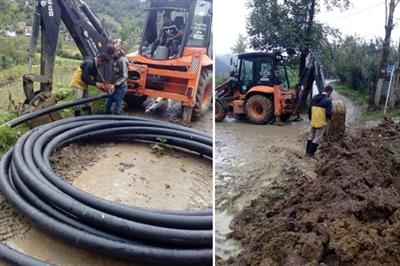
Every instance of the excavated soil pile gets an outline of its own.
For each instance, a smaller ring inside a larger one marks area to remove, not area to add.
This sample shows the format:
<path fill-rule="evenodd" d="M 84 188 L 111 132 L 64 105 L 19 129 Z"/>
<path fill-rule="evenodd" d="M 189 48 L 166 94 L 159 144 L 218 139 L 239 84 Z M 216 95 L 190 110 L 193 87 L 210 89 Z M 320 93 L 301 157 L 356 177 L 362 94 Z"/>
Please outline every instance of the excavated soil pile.
<path fill-rule="evenodd" d="M 234 231 L 231 236 L 241 241 L 244 250 L 238 257 L 219 264 L 242 265 L 380 265 L 400 265 L 400 123 L 387 120 L 375 127 L 360 130 L 338 142 L 326 142 L 321 147 L 322 152 L 316 168 L 318 178 L 311 180 L 305 180 L 293 173 L 282 173 L 292 175 L 292 184 L 286 193 L 282 193 L 278 196 L 268 191 L 252 202 L 233 222 Z"/>

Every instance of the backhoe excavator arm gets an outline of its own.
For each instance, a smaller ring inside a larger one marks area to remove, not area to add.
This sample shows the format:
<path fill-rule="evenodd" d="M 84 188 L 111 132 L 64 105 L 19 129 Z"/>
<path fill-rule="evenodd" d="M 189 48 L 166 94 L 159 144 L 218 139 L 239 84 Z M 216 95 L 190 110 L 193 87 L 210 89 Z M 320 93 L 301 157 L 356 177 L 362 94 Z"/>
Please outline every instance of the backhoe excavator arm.
<path fill-rule="evenodd" d="M 323 91 L 325 87 L 325 80 L 323 71 L 323 67 L 320 59 L 315 53 L 311 52 L 307 59 L 306 66 L 300 77 L 300 81 L 299 81 L 296 89 L 301 89 L 301 93 L 298 94 L 296 100 L 296 109 L 294 113 L 299 114 L 302 106 L 305 101 L 310 93 L 310 91 L 312 96 L 313 86 L 314 82 L 315 82 L 319 92 Z"/>
<path fill-rule="evenodd" d="M 81 53 L 83 57 L 94 56 L 105 49 L 110 42 L 110 39 L 102 24 L 101 20 L 94 14 L 86 3 L 81 0 L 79 8 L 74 0 L 35 0 L 35 11 L 33 21 L 31 38 L 28 51 L 29 55 L 28 72 L 23 78 L 23 86 L 26 97 L 25 105 L 33 105 L 39 98 L 43 100 L 51 95 L 53 84 L 53 78 L 56 53 L 61 21 L 64 23 Z M 40 75 L 33 75 L 32 70 L 33 58 L 35 57 L 39 34 L 41 38 L 40 42 L 41 46 Z M 40 90 L 34 91 L 34 82 L 40 82 Z M 105 80 L 109 79 L 104 74 L 109 72 L 103 70 L 102 77 Z"/>

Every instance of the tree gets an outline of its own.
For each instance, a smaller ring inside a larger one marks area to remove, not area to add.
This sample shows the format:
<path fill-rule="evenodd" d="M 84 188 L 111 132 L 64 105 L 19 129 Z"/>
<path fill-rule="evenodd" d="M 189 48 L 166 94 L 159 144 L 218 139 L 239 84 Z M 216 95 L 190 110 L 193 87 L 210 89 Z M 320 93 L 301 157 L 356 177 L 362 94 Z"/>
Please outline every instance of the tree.
<path fill-rule="evenodd" d="M 250 9 L 250 15 L 248 21 L 247 31 L 250 38 L 251 46 L 256 49 L 261 50 L 268 50 L 274 47 L 290 48 L 294 49 L 300 53 L 299 70 L 299 75 L 303 71 L 310 49 L 316 50 L 322 46 L 327 42 L 327 35 L 331 33 L 330 29 L 322 24 L 315 21 L 315 17 L 320 11 L 323 4 L 327 9 L 338 8 L 347 8 L 351 0 L 286 0 L 282 1 L 274 0 L 249 0 L 248 5 Z"/>
<path fill-rule="evenodd" d="M 376 82 L 377 78 L 377 72 L 379 64 L 379 60 L 382 40 L 378 39 L 374 40 L 366 41 L 356 36 L 348 36 L 337 45 L 333 66 L 334 66 L 336 74 L 342 83 L 349 85 L 352 89 L 367 92 L 371 86 L 370 84 Z"/>
<path fill-rule="evenodd" d="M 399 41 L 397 51 L 397 62 L 395 67 L 395 71 L 394 73 L 392 87 L 390 91 L 389 98 L 389 108 L 393 109 L 395 106 L 396 102 L 398 99 L 398 91 L 395 89 L 398 88 L 400 81 L 400 72 L 399 74 L 400 66 L 400 39 Z"/>
<path fill-rule="evenodd" d="M 371 109 L 378 109 L 380 102 L 383 83 L 386 75 L 386 71 L 387 63 L 388 58 L 390 49 L 390 43 L 391 33 L 393 29 L 394 25 L 393 18 L 395 9 L 400 1 L 400 0 L 390 0 L 389 5 L 388 4 L 388 0 L 385 0 L 385 10 L 386 14 L 385 19 L 385 36 L 384 40 L 381 60 L 379 70 L 379 77 L 377 82 L 376 87 L 372 87 L 370 94 L 370 100 L 369 104 Z"/>
<path fill-rule="evenodd" d="M 247 39 L 245 35 L 239 34 L 236 43 L 231 49 L 232 53 L 235 54 L 240 54 L 245 52 L 247 48 Z"/>

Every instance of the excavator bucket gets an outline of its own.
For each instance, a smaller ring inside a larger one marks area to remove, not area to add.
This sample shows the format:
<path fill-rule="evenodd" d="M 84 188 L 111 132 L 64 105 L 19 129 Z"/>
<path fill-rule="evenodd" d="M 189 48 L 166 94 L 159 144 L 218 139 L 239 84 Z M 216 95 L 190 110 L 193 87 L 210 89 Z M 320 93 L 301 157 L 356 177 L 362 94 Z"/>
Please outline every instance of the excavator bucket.
<path fill-rule="evenodd" d="M 327 129 L 327 136 L 330 138 L 334 139 L 338 139 L 342 138 L 345 132 L 346 126 L 346 106 L 342 101 L 338 100 L 332 102 L 332 106 L 333 112 L 332 118 L 329 123 Z"/>
<path fill-rule="evenodd" d="M 28 103 L 24 103 L 20 108 L 18 111 L 19 116 L 41 110 L 42 109 L 50 107 L 56 104 L 56 102 L 54 98 L 50 97 L 50 93 L 48 92 L 41 92 L 36 95 L 33 100 L 32 100 Z M 60 113 L 58 112 L 53 112 L 53 113 L 46 115 L 41 116 L 30 121 L 28 123 L 31 128 L 58 120 L 62 118 Z"/>

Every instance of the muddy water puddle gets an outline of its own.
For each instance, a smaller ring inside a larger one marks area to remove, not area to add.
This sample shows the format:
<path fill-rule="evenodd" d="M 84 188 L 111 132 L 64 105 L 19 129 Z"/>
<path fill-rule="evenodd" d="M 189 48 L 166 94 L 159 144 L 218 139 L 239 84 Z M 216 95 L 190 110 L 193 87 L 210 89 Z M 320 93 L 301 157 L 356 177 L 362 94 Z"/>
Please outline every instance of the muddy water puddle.
<path fill-rule="evenodd" d="M 112 201 L 126 204 L 131 206 L 180 210 L 196 210 L 212 208 L 212 165 L 208 159 L 202 158 L 198 155 L 176 150 L 172 153 L 160 157 L 152 153 L 149 143 L 136 143 L 113 143 L 73 145 L 64 148 L 53 156 L 53 166 L 57 174 L 84 191 L 102 198 Z M 133 265 L 88 251 L 77 248 L 56 238 L 33 226 L 28 232 L 17 234 L 5 243 L 29 255 L 60 265 Z"/>
<path fill-rule="evenodd" d="M 284 126 L 266 125 L 253 125 L 246 122 L 233 119 L 227 121 L 216 124 L 216 178 L 215 182 L 216 188 L 216 254 L 219 259 L 226 260 L 237 255 L 241 250 L 240 243 L 229 237 L 231 221 L 241 210 L 255 199 L 275 181 L 280 178 L 282 171 L 295 165 L 312 178 L 314 176 L 313 169 L 308 161 L 304 160 L 303 139 L 309 126 L 306 120 L 298 122 L 287 122 Z"/>
<path fill-rule="evenodd" d="M 175 151 L 170 155 L 159 157 L 153 154 L 148 144 L 139 143 L 129 144 L 111 144 L 102 151 L 102 158 L 78 177 L 72 184 L 77 187 L 89 193 L 109 200 L 140 207 L 182 210 L 194 210 L 212 208 L 212 167 L 210 161 L 179 151 Z"/>
<path fill-rule="evenodd" d="M 241 249 L 239 242 L 233 239 L 226 237 L 232 232 L 231 228 L 231 223 L 234 217 L 234 216 L 225 211 L 222 212 L 216 212 L 215 217 L 215 225 L 218 229 L 215 234 L 216 249 L 216 253 L 222 260 L 226 260 L 230 258 L 230 257 L 234 257 L 238 255 Z"/>

